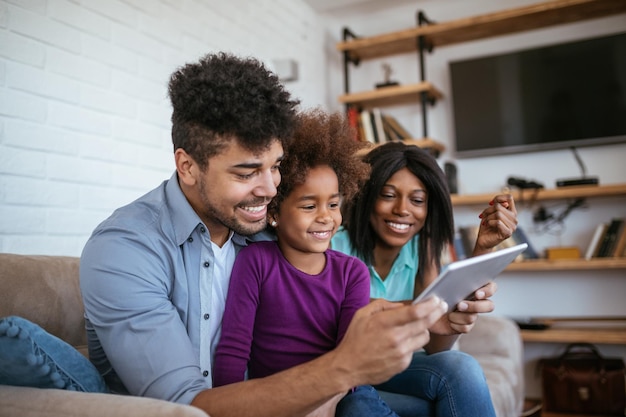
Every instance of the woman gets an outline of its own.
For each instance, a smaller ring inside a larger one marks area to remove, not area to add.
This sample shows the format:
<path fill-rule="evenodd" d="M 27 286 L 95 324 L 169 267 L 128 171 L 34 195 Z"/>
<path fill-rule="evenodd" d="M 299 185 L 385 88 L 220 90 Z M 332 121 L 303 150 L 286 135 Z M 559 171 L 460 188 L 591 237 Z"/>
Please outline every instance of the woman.
<path fill-rule="evenodd" d="M 410 303 L 417 294 L 436 278 L 441 268 L 441 253 L 452 241 L 454 234 L 453 212 L 445 176 L 435 160 L 427 151 L 399 142 L 392 142 L 376 148 L 364 157 L 372 169 L 369 181 L 346 207 L 346 224 L 332 239 L 332 248 L 358 257 L 368 266 L 370 274 L 370 297 Z M 468 355 L 450 349 L 460 334 L 470 332 L 477 318 L 477 314 L 494 310 L 490 298 L 497 289 L 493 282 L 475 292 L 473 300 L 464 300 L 430 328 L 431 337 L 423 352 L 416 352 L 409 368 L 378 387 L 383 398 L 395 412 L 402 416 L 428 415 L 445 416 L 494 416 L 493 408 L 482 370 L 476 361 Z M 517 225 L 517 215 L 512 197 L 508 195 L 497 195 L 480 215 L 481 222 L 473 256 L 489 252 L 499 243 L 511 236 Z"/>

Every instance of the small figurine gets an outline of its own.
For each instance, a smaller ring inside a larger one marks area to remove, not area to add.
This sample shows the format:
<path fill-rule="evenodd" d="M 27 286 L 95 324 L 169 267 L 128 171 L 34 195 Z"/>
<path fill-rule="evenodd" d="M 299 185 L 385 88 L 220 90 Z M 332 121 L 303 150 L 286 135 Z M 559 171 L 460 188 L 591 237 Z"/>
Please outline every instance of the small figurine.
<path fill-rule="evenodd" d="M 391 67 L 388 63 L 383 63 L 382 65 L 384 76 L 384 81 L 385 82 L 376 84 L 376 88 L 380 88 L 385 87 L 398 85 L 400 84 L 396 81 L 392 81 L 391 82 L 390 77 L 393 72 L 392 68 Z"/>

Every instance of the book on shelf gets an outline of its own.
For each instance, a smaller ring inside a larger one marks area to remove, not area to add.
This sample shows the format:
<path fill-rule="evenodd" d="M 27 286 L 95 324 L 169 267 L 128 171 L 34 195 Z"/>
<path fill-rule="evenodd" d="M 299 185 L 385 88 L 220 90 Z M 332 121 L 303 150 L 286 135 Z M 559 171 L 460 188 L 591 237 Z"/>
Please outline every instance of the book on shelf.
<path fill-rule="evenodd" d="M 610 257 L 614 256 L 614 252 L 617 245 L 618 237 L 623 232 L 624 224 L 624 219 L 620 218 L 614 218 L 609 222 L 605 233 L 599 247 L 597 257 Z"/>
<path fill-rule="evenodd" d="M 402 141 L 403 139 L 396 134 L 383 119 L 383 127 L 386 135 L 387 141 Z"/>
<path fill-rule="evenodd" d="M 615 249 L 612 254 L 612 257 L 625 257 L 626 255 L 626 225 L 623 225 L 620 232 L 617 237 L 617 242 L 615 248 Z"/>
<path fill-rule="evenodd" d="M 447 265 L 458 260 L 459 260 L 453 243 L 449 243 L 444 246 L 441 257 L 441 264 L 443 265 Z"/>
<path fill-rule="evenodd" d="M 347 119 L 349 124 L 353 130 L 354 138 L 356 141 L 360 141 L 364 140 L 360 137 L 361 134 L 360 129 L 361 131 L 360 124 L 360 117 L 358 109 L 354 106 L 350 106 L 347 111 Z"/>
<path fill-rule="evenodd" d="M 372 110 L 368 111 L 369 116 L 369 120 L 371 127 L 373 135 L 374 143 L 379 144 L 377 143 L 381 143 L 380 140 L 377 127 L 376 125 L 374 113 L 372 108 Z"/>
<path fill-rule="evenodd" d="M 518 225 L 516 229 L 513 233 L 510 239 L 513 241 L 515 245 L 523 243 L 529 244 L 527 248 L 520 256 L 524 259 L 538 259 L 539 255 L 532 244 L 523 228 Z"/>
<path fill-rule="evenodd" d="M 473 256 L 472 255 L 477 237 L 478 237 L 479 226 L 460 226 L 455 234 L 455 247 L 458 260 Z M 540 257 L 532 245 L 525 232 L 518 226 L 516 230 L 510 238 L 504 240 L 493 248 L 494 251 L 503 249 L 523 243 L 528 243 L 528 248 L 517 257 L 514 262 L 519 262 L 528 259 L 536 259 Z"/>
<path fill-rule="evenodd" d="M 382 114 L 380 108 L 375 107 L 371 110 L 371 114 L 377 143 L 384 143 L 388 141 L 387 135 L 385 130 L 383 124 Z"/>
<path fill-rule="evenodd" d="M 413 137 L 408 130 L 401 125 L 396 118 L 387 114 L 383 114 L 383 121 L 387 124 L 389 129 L 393 131 L 396 137 L 400 140 L 412 139 Z"/>
<path fill-rule="evenodd" d="M 358 120 L 359 129 L 362 133 L 360 136 L 360 140 L 368 141 L 377 144 L 392 141 L 402 141 L 414 138 L 407 129 L 402 126 L 395 117 L 385 113 L 378 107 L 374 107 L 369 109 L 363 109 L 358 113 L 358 117 L 351 116 Z M 350 115 L 350 111 L 356 111 L 356 108 L 351 107 L 348 114 Z"/>
<path fill-rule="evenodd" d="M 607 223 L 599 223 L 595 229 L 590 242 L 585 252 L 585 259 L 589 260 L 595 257 L 597 257 L 600 244 L 603 239 L 604 235 L 606 232 L 608 225 Z"/>
<path fill-rule="evenodd" d="M 458 228 L 459 236 L 460 234 L 461 243 L 465 257 L 471 257 L 473 253 L 476 241 L 478 234 L 479 226 L 471 225 L 473 226 L 463 226 Z"/>
<path fill-rule="evenodd" d="M 362 142 L 368 142 L 367 138 L 365 137 L 365 133 L 361 119 L 360 114 L 358 116 L 358 140 Z"/>
<path fill-rule="evenodd" d="M 376 143 L 374 132 L 372 127 L 371 118 L 369 110 L 364 109 L 360 113 L 360 117 L 364 140 L 372 143 Z"/>
<path fill-rule="evenodd" d="M 461 236 L 461 233 L 457 230 L 454 235 L 454 242 L 453 240 L 454 251 L 456 255 L 457 260 L 462 260 L 467 258 L 467 254 L 464 247 L 463 240 Z"/>

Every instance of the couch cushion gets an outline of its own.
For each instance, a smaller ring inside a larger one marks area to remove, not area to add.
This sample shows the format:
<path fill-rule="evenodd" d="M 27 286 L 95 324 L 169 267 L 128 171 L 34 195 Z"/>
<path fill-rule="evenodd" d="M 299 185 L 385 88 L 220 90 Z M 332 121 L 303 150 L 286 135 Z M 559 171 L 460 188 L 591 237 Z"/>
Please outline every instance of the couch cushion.
<path fill-rule="evenodd" d="M 203 411 L 196 407 L 143 397 L 126 396 L 110 394 L 105 395 L 92 393 L 74 392 L 63 390 L 5 386 L 0 385 L 0 417 L 84 417 L 119 417 L 123 416 L 142 417 L 208 417 Z"/>
<path fill-rule="evenodd" d="M 484 371 L 497 417 L 520 416 L 523 407 L 524 395 L 523 355 L 523 344 L 518 326 L 510 319 L 499 316 L 484 314 L 479 317 L 471 333 L 462 335 L 458 340 L 460 350 L 470 354 L 477 359 Z"/>
<path fill-rule="evenodd" d="M 0 292 L 2 299 L 0 306 L 0 318 L 13 315 L 22 317 L 36 323 L 50 333 L 62 339 L 73 346 L 86 344 L 86 335 L 84 321 L 84 310 L 79 285 L 79 257 L 15 255 L 17 254 L 0 254 Z"/>
<path fill-rule="evenodd" d="M 87 392 L 108 392 L 102 377 L 92 364 L 74 348 L 60 339 L 48 333 L 34 323 L 19 317 L 12 316 L 0 319 L 0 384 L 44 388 L 53 388 Z"/>

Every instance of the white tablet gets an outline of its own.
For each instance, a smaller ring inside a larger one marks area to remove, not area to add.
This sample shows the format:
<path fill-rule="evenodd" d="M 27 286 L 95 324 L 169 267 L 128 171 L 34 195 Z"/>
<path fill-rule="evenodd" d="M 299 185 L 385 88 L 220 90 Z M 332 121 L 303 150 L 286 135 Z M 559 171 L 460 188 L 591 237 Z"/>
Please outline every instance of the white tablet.
<path fill-rule="evenodd" d="M 425 289 L 420 294 L 413 302 L 414 304 L 431 296 L 436 295 L 447 302 L 449 311 L 453 310 L 459 302 L 471 296 L 474 292 L 494 279 L 503 270 L 521 253 L 529 246 L 525 243 L 518 245 L 462 260 L 449 264 L 431 284 Z"/>

